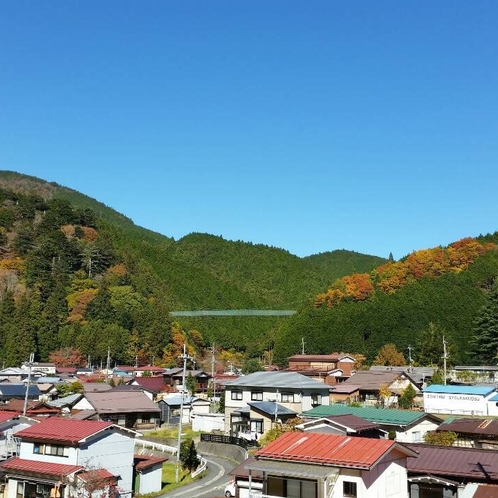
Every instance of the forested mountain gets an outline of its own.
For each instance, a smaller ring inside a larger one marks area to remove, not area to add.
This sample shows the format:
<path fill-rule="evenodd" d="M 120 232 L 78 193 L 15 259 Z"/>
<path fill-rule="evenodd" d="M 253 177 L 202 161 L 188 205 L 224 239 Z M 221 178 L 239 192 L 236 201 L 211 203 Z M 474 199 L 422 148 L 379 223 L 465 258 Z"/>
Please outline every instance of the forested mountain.
<path fill-rule="evenodd" d="M 51 352 L 65 348 L 77 348 L 95 361 L 102 361 L 111 350 L 112 361 L 120 363 L 134 361 L 164 364 L 175 362 L 174 348 L 185 339 L 202 355 L 202 347 L 213 342 L 224 348 L 233 348 L 254 356 L 271 347 L 287 317 L 263 317 L 178 318 L 174 324 L 168 312 L 174 310 L 239 309 L 295 309 L 310 302 L 337 279 L 352 272 L 368 272 L 386 261 L 382 258 L 345 251 L 335 251 L 307 258 L 299 258 L 282 249 L 240 242 L 232 242 L 207 234 L 191 234 L 178 241 L 135 225 L 132 221 L 101 203 L 73 190 L 29 176 L 3 170 L 0 174 L 0 354 L 4 365 L 17 365 L 35 351 L 37 360 L 48 360 Z"/>
<path fill-rule="evenodd" d="M 278 363 L 285 363 L 287 357 L 299 351 L 304 337 L 306 353 L 327 353 L 333 350 L 364 354 L 371 362 L 381 347 L 390 342 L 406 355 L 409 346 L 415 362 L 443 364 L 443 337 L 449 350 L 448 364 L 496 363 L 498 356 L 498 281 L 498 233 L 477 239 L 463 239 L 445 248 L 441 247 L 415 252 L 398 262 L 389 262 L 368 273 L 350 275 L 337 280 L 328 290 L 317 295 L 314 302 L 302 307 L 299 312 L 284 323 L 275 342 L 275 358 Z"/>

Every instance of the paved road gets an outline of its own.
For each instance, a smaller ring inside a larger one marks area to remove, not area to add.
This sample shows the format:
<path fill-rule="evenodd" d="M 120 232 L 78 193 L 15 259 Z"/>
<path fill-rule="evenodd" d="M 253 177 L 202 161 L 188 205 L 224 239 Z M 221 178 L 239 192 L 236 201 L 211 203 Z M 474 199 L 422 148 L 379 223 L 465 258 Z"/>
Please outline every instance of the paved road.
<path fill-rule="evenodd" d="M 237 465 L 233 462 L 223 459 L 210 456 L 205 456 L 208 462 L 208 473 L 203 478 L 183 487 L 162 495 L 160 498 L 223 498 L 225 485 L 230 479 L 229 472 Z"/>

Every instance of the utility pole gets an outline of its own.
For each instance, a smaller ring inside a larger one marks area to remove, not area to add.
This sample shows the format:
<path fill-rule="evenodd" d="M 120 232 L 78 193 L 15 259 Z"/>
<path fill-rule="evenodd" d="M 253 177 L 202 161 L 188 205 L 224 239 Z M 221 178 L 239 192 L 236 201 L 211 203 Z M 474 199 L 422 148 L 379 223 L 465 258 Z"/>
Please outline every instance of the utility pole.
<path fill-rule="evenodd" d="M 214 401 L 215 397 L 215 388 L 216 390 L 215 383 L 215 371 L 214 373 L 215 365 L 215 347 L 214 342 L 211 347 L 211 372 L 212 392 L 213 392 L 212 397 Z"/>
<path fill-rule="evenodd" d="M 32 365 L 34 361 L 34 353 L 31 353 L 30 356 L 28 364 L 28 377 L 26 387 L 25 397 L 24 401 L 23 410 L 23 415 L 26 415 L 27 410 L 28 398 L 29 390 L 31 382 L 31 377 Z"/>
<path fill-rule="evenodd" d="M 186 346 L 184 343 L 183 350 L 183 354 L 179 356 L 183 361 L 182 386 L 181 396 L 180 413 L 179 423 L 178 430 L 177 453 L 176 476 L 176 483 L 180 482 L 179 481 L 180 453 L 181 445 L 182 422 L 183 416 L 183 411 L 184 397 L 185 387 L 186 367 L 186 363 L 188 359 L 192 359 L 186 352 Z"/>
<path fill-rule="evenodd" d="M 412 365 L 412 358 L 411 353 L 413 348 L 410 344 L 407 348 L 408 352 L 409 362 L 410 371 L 411 371 Z"/>
<path fill-rule="evenodd" d="M 446 382 L 447 372 L 447 362 L 446 364 L 447 356 L 447 351 L 446 347 L 447 343 L 444 336 L 443 337 L 443 359 L 444 379 L 444 385 L 446 385 L 447 381 Z"/>
<path fill-rule="evenodd" d="M 303 336 L 301 341 L 302 345 L 302 353 L 300 354 L 304 355 L 305 353 L 305 347 L 304 338 Z"/>

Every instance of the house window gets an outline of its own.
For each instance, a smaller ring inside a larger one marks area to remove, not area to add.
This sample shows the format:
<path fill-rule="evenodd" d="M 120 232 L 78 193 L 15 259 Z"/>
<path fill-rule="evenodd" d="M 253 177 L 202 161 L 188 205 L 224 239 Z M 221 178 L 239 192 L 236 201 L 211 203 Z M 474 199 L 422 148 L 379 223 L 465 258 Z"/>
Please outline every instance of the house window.
<path fill-rule="evenodd" d="M 312 394 L 311 397 L 311 401 L 312 405 L 321 405 L 322 401 L 322 396 L 319 394 Z"/>
<path fill-rule="evenodd" d="M 151 420 L 151 418 L 150 414 L 143 414 L 142 417 L 142 423 L 146 424 L 150 424 Z"/>
<path fill-rule="evenodd" d="M 292 393 L 282 393 L 281 396 L 281 402 L 284 403 L 294 403 L 294 394 Z"/>
<path fill-rule="evenodd" d="M 242 400 L 242 391 L 231 391 L 231 399 L 234 400 Z"/>
<path fill-rule="evenodd" d="M 250 423 L 250 431 L 253 433 L 262 434 L 263 432 L 263 421 L 261 420 L 251 420 Z"/>
<path fill-rule="evenodd" d="M 66 447 L 59 445 L 45 445 L 45 449 L 44 453 L 47 455 L 62 456 L 68 456 Z"/>
<path fill-rule="evenodd" d="M 254 401 L 262 401 L 263 399 L 263 393 L 258 391 L 259 392 L 251 392 L 251 400 Z"/>
<path fill-rule="evenodd" d="M 37 454 L 41 454 L 66 457 L 68 456 L 68 448 L 64 446 L 60 445 L 54 445 L 46 444 L 34 443 L 33 448 L 33 453 Z"/>
<path fill-rule="evenodd" d="M 357 497 L 357 484 L 356 482 L 344 481 L 343 484 L 343 496 L 346 497 Z"/>

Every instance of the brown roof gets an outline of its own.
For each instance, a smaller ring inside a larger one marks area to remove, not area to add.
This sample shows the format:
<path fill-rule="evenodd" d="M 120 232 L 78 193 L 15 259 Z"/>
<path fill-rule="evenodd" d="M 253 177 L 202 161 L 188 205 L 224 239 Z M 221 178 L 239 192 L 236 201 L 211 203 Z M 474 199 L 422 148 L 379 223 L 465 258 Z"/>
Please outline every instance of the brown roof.
<path fill-rule="evenodd" d="M 136 470 L 139 471 L 152 467 L 163 462 L 168 461 L 169 457 L 160 457 L 140 455 L 134 455 L 134 465 Z"/>
<path fill-rule="evenodd" d="M 378 391 L 383 384 L 391 385 L 398 377 L 404 374 L 397 372 L 390 372 L 365 370 L 357 371 L 357 372 L 344 382 L 343 384 L 352 384 L 360 386 L 360 390 L 365 391 Z"/>
<path fill-rule="evenodd" d="M 466 481 L 470 478 L 476 482 L 490 479 L 494 480 L 498 480 L 498 451 L 494 450 L 441 446 L 435 446 L 423 444 L 406 444 L 419 453 L 419 458 L 409 458 L 407 461 L 407 469 L 410 474 L 428 474 L 442 476 L 446 476 L 453 479 L 459 478 Z"/>
<path fill-rule="evenodd" d="M 360 386 L 356 384 L 341 382 L 330 387 L 330 393 L 333 394 L 350 394 L 360 389 Z"/>
<path fill-rule="evenodd" d="M 451 431 L 456 433 L 480 436 L 493 436 L 498 437 L 498 420 L 494 419 L 464 418 L 456 418 L 458 419 L 453 419 L 442 424 L 437 429 L 437 431 Z"/>
<path fill-rule="evenodd" d="M 498 485 L 484 484 L 479 484 L 472 498 L 496 498 L 498 495 Z"/>
<path fill-rule="evenodd" d="M 351 355 L 339 353 L 333 353 L 325 355 L 320 355 L 302 354 L 294 355 L 288 358 L 289 361 L 327 361 L 336 362 L 345 357 L 351 357 Z"/>
<path fill-rule="evenodd" d="M 342 415 L 338 415 L 327 417 L 326 418 L 331 421 L 344 426 L 352 429 L 359 432 L 371 429 L 378 429 L 380 428 L 379 424 L 372 422 L 352 414 L 346 414 Z"/>
<path fill-rule="evenodd" d="M 134 412 L 147 413 L 159 413 L 160 411 L 156 404 L 145 394 L 141 391 L 121 391 L 112 390 L 104 392 L 87 392 L 85 396 L 92 406 L 99 414 L 128 413 Z"/>
<path fill-rule="evenodd" d="M 247 469 L 247 465 L 255 463 L 256 459 L 253 457 L 249 457 L 236 467 L 229 474 L 236 477 L 244 478 L 248 478 L 249 474 L 249 470 Z M 256 480 L 263 480 L 264 476 L 263 477 L 263 472 L 255 470 L 251 471 L 251 477 Z"/>

